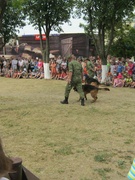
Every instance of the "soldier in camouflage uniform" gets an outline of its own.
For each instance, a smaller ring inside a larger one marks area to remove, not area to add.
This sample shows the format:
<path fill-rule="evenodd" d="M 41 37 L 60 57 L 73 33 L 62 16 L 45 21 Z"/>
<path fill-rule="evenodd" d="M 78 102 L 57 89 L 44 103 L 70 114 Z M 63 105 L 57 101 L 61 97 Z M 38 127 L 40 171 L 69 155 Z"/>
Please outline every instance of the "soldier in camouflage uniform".
<path fill-rule="evenodd" d="M 68 104 L 68 100 L 70 92 L 72 88 L 72 87 L 76 87 L 81 99 L 81 105 L 84 106 L 84 93 L 82 89 L 82 84 L 83 72 L 82 65 L 76 60 L 75 59 L 74 55 L 72 55 L 72 56 L 68 58 L 68 78 L 67 80 L 68 82 L 65 89 L 65 99 L 62 101 L 60 102 L 63 104 Z"/>
<path fill-rule="evenodd" d="M 92 78 L 93 78 L 95 73 L 95 69 L 94 65 L 92 61 L 92 57 L 89 58 L 91 59 L 87 59 L 86 67 L 88 74 L 89 77 Z"/>

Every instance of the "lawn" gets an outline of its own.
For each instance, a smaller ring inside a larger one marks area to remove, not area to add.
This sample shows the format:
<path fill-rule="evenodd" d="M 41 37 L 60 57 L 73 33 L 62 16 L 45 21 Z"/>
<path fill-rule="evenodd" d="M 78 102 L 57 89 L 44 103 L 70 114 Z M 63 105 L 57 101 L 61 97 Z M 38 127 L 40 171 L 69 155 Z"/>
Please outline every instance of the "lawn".
<path fill-rule="evenodd" d="M 27 168 L 42 180 L 125 180 L 133 159 L 135 156 L 135 145 L 134 141 L 135 133 L 135 89 L 131 88 L 115 88 L 109 87 L 111 92 L 99 91 L 98 95 L 98 99 L 96 103 L 91 103 L 92 98 L 88 94 L 88 100 L 85 102 L 86 106 L 82 107 L 78 101 L 79 96 L 76 92 L 71 91 L 68 105 L 63 105 L 59 103 L 64 97 L 64 91 L 66 82 L 61 80 L 17 79 L 4 78 L 0 77 L 0 136 L 3 141 L 4 148 L 7 154 L 12 157 L 20 157 L 23 161 L 23 165 Z"/>

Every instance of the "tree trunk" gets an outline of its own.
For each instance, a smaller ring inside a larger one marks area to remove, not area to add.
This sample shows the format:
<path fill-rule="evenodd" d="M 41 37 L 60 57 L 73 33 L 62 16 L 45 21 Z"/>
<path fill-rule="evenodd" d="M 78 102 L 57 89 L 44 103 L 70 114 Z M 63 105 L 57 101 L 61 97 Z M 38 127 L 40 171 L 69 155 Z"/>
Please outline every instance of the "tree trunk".
<path fill-rule="evenodd" d="M 49 33 L 46 32 L 46 48 L 45 59 L 44 63 L 45 61 L 44 66 L 44 78 L 46 79 L 50 79 L 51 77 L 50 73 L 49 60 Z"/>
<path fill-rule="evenodd" d="M 107 65 L 102 65 L 102 76 L 101 83 L 104 83 L 106 79 L 107 73 Z"/>
<path fill-rule="evenodd" d="M 101 57 L 102 61 L 102 65 L 107 65 L 107 60 L 104 56 L 103 59 L 101 55 Z"/>
<path fill-rule="evenodd" d="M 104 83 L 107 76 L 107 58 L 103 56 L 101 56 L 102 62 L 102 74 L 101 83 Z"/>
<path fill-rule="evenodd" d="M 51 78 L 50 71 L 49 63 L 44 63 L 44 78 L 46 79 L 50 79 Z"/>

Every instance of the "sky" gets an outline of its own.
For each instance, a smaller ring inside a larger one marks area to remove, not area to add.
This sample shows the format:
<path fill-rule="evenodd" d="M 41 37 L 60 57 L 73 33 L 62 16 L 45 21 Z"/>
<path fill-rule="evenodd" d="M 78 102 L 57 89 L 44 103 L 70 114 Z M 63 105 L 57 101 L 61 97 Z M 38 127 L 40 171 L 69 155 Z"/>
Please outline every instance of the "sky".
<path fill-rule="evenodd" d="M 85 22 L 81 19 L 75 19 L 71 18 L 70 20 L 72 24 L 71 26 L 66 23 L 62 26 L 62 28 L 64 32 L 61 33 L 84 33 L 84 32 L 83 28 L 80 28 L 79 25 L 80 23 L 84 23 Z M 35 34 L 39 34 L 38 30 L 35 30 L 34 27 L 30 26 L 32 25 L 29 25 L 25 26 L 23 29 L 19 29 L 20 32 L 18 34 L 19 36 L 24 35 L 28 35 L 32 34 L 31 35 Z M 55 34 L 59 32 L 54 31 L 51 31 L 51 34 Z"/>

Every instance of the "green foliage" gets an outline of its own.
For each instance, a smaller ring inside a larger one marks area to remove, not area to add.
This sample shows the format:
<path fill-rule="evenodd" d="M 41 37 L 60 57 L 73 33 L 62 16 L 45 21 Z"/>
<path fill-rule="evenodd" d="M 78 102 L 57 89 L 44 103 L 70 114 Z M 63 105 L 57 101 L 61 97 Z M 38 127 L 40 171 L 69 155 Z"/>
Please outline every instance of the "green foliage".
<path fill-rule="evenodd" d="M 16 5 L 11 1 L 13 0 L 9 0 L 6 7 L 4 12 L 2 21 L 1 25 L 2 27 L 0 29 L 0 36 L 3 37 L 4 43 L 3 41 L 3 45 L 8 42 L 10 38 L 16 37 L 17 30 L 16 29 L 16 28 L 23 27 L 25 25 L 24 20 L 25 20 L 25 16 L 22 12 L 21 6 L 17 6 L 20 4 L 16 4 Z M 15 0 L 14 1 L 15 3 Z"/>
<path fill-rule="evenodd" d="M 110 52 L 110 54 L 114 55 L 112 56 L 123 57 L 130 57 L 135 56 L 135 40 L 134 42 L 135 36 L 135 29 L 133 28 L 129 28 L 128 30 L 124 30 L 126 31 L 120 35 L 116 41 L 115 40 L 111 47 Z"/>
<path fill-rule="evenodd" d="M 0 29 L 2 27 L 2 23 L 3 15 L 5 11 L 5 9 L 7 5 L 7 1 L 5 0 L 0 0 Z"/>
<path fill-rule="evenodd" d="M 45 0 L 47 1 L 42 0 L 38 1 L 36 0 L 30 1 L 32 0 L 25 0 L 25 11 L 29 17 L 30 23 L 34 26 L 38 27 L 39 25 L 40 24 L 42 28 L 46 31 L 49 29 L 50 30 L 60 30 L 60 28 L 59 26 L 65 22 L 66 22 L 69 20 L 71 12 L 73 7 L 74 1 L 72 0 L 50 0 Z"/>
<path fill-rule="evenodd" d="M 96 0 L 92 1 L 88 0 L 78 0 L 77 7 L 80 12 L 83 13 L 83 18 L 86 22 L 85 26 L 84 24 L 83 26 L 85 30 L 88 35 L 92 36 L 97 52 L 100 56 L 103 62 L 103 64 L 107 64 L 106 58 L 109 52 L 110 47 L 113 41 L 117 31 L 121 26 L 123 22 L 132 17 L 134 8 L 135 6 L 135 1 L 133 0 L 128 1 L 124 0 Z"/>
<path fill-rule="evenodd" d="M 35 28 L 39 30 L 40 37 L 42 34 L 42 30 L 46 35 L 46 44 L 44 47 L 43 42 L 41 37 L 40 40 L 41 38 L 40 44 L 41 42 L 41 47 L 43 54 L 43 58 L 45 57 L 44 61 L 48 62 L 49 60 L 49 35 L 51 30 L 62 31 L 61 26 L 64 22 L 68 22 L 70 18 L 71 12 L 73 8 L 74 2 L 74 0 L 45 0 L 47 1 L 41 0 L 40 1 L 34 0 L 24 0 L 24 10 L 27 14 L 30 22 Z M 46 47 L 46 52 L 44 56 L 44 51 Z M 46 54 L 46 58 L 45 56 Z"/>

